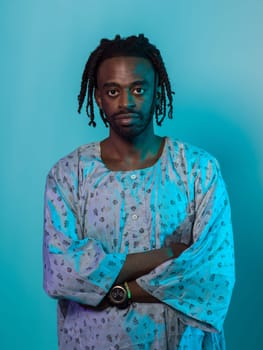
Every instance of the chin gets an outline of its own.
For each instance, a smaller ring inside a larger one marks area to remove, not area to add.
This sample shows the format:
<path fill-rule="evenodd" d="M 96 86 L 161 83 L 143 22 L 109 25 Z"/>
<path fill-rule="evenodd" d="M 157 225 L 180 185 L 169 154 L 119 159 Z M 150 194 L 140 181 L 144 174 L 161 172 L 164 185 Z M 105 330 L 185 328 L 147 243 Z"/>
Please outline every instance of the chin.
<path fill-rule="evenodd" d="M 132 125 L 124 127 L 120 127 L 115 125 L 113 126 L 111 126 L 114 133 L 123 138 L 129 139 L 131 140 L 137 137 L 145 135 L 146 138 L 148 133 L 148 128 L 147 128 L 149 124 L 148 125 L 140 126 L 140 128 L 137 124 L 137 126 L 134 125 L 133 127 Z"/>
<path fill-rule="evenodd" d="M 142 130 L 127 128 L 127 130 L 124 129 L 118 130 L 117 134 L 122 137 L 127 139 L 131 139 L 130 140 L 135 138 L 143 134 L 143 131 Z"/>

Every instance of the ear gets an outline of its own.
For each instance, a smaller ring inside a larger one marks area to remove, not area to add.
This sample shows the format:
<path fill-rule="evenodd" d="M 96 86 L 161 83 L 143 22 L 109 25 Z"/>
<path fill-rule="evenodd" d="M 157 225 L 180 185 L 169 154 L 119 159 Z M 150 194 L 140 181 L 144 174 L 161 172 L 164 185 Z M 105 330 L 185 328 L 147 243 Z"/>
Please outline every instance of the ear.
<path fill-rule="evenodd" d="M 95 91 L 95 95 L 94 93 L 95 97 L 95 100 L 100 110 L 101 108 L 102 110 L 102 104 L 100 91 L 96 88 Z"/>

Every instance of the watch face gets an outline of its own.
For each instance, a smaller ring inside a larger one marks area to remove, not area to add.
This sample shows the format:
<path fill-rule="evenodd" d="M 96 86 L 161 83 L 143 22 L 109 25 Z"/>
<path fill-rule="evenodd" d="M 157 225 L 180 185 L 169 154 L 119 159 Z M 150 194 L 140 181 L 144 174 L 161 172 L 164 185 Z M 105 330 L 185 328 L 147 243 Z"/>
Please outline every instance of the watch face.
<path fill-rule="evenodd" d="M 115 304 L 119 304 L 123 303 L 126 299 L 127 295 L 127 293 L 124 287 L 120 286 L 114 286 L 110 292 L 110 298 Z"/>

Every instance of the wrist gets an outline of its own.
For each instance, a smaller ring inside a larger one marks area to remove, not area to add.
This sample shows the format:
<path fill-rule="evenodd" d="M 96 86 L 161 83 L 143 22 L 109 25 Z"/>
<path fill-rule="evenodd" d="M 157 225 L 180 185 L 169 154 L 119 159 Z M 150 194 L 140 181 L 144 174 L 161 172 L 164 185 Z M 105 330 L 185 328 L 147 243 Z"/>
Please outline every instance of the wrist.
<path fill-rule="evenodd" d="M 131 291 L 129 287 L 127 282 L 124 282 L 124 284 L 120 284 L 114 285 L 111 289 L 108 294 L 108 299 L 111 305 L 114 306 L 115 306 L 120 309 L 124 309 L 128 307 L 131 303 Z"/>

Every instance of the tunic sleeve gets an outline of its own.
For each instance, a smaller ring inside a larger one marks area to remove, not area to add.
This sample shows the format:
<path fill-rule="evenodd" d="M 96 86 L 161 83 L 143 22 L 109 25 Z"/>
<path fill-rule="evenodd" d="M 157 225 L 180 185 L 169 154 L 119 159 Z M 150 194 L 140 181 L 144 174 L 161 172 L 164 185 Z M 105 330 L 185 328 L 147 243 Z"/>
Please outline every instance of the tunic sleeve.
<path fill-rule="evenodd" d="M 111 287 L 119 273 L 126 258 L 125 254 L 119 253 L 110 254 L 106 252 L 101 242 L 89 237 L 83 237 L 82 227 L 83 217 L 86 213 L 81 213 L 80 207 L 81 199 L 77 188 L 79 187 L 77 169 L 65 170 L 56 165 L 50 172 L 47 178 L 45 194 L 43 258 L 44 262 L 44 289 L 51 297 L 73 300 L 77 302 L 94 306 L 98 305 Z"/>
<path fill-rule="evenodd" d="M 188 183 L 191 188 L 189 192 L 193 191 L 193 204 L 195 208 L 195 218 L 192 230 L 193 244 L 176 259 L 171 260 L 159 266 L 148 274 L 137 279 L 138 284 L 148 292 L 180 312 L 191 320 L 200 322 L 200 326 L 205 324 L 217 330 L 221 330 L 229 305 L 234 284 L 234 255 L 230 209 L 227 191 L 216 160 L 211 160 L 202 166 L 192 185 Z"/>

